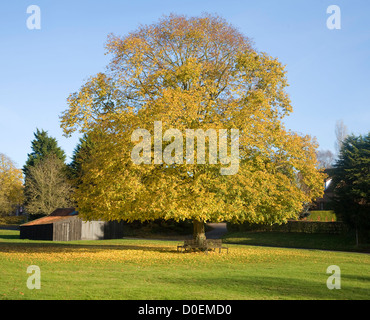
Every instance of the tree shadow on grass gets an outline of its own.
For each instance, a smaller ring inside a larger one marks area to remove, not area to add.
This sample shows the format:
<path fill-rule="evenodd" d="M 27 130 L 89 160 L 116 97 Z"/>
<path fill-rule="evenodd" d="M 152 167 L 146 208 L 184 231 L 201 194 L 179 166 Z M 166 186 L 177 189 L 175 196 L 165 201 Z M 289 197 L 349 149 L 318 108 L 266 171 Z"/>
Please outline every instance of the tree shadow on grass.
<path fill-rule="evenodd" d="M 66 244 L 62 244 L 58 243 L 54 244 L 46 243 L 48 244 L 36 243 L 26 243 L 22 244 L 18 243 L 0 243 L 0 252 L 29 252 L 30 250 L 35 251 L 42 253 L 43 251 L 50 252 L 50 249 L 55 249 L 55 252 L 58 252 L 72 250 L 81 250 L 85 249 L 87 251 L 94 252 L 106 250 L 122 250 L 120 251 L 129 250 L 154 251 L 162 252 L 165 251 L 175 251 L 168 247 L 163 247 L 147 245 L 146 246 L 130 245 L 88 245 Z"/>
<path fill-rule="evenodd" d="M 176 251 L 177 243 L 179 242 L 174 242 L 172 246 L 161 245 L 162 240 L 154 240 L 158 243 L 154 243 L 149 239 L 112 239 L 90 240 L 61 241 L 41 240 L 20 239 L 19 232 L 13 230 L 3 230 L 0 233 L 0 252 L 27 252 L 27 250 L 33 250 L 38 252 L 49 251 L 54 248 L 56 252 L 67 250 L 81 250 L 85 249 L 88 251 L 115 250 L 131 250 L 154 251 Z M 134 241 L 138 243 L 129 243 Z M 168 240 L 164 239 L 163 243 Z"/>
<path fill-rule="evenodd" d="M 19 239 L 19 235 L 9 234 L 0 234 L 0 240 L 4 238 L 5 242 L 0 242 L 0 253 L 3 252 L 26 253 L 32 251 L 41 253 L 46 252 L 50 253 L 50 251 L 60 252 L 72 250 L 95 252 L 107 250 L 122 250 L 120 251 L 129 250 L 151 251 L 162 252 L 176 252 L 176 243 L 172 247 L 163 245 L 148 243 L 137 244 L 125 243 L 125 241 L 121 239 L 104 240 L 81 240 L 81 244 L 79 241 L 68 242 L 70 241 L 60 242 L 54 242 L 52 241 Z M 101 245 L 97 242 L 102 241 Z"/>
<path fill-rule="evenodd" d="M 13 239 L 19 239 L 19 236 L 18 235 L 10 234 L 2 234 L 1 236 L 0 234 L 0 239 L 6 239 L 4 240 Z"/>
<path fill-rule="evenodd" d="M 284 275 L 263 275 L 237 276 L 233 275 L 226 277 L 217 277 L 211 272 L 207 275 L 203 274 L 202 278 L 196 278 L 180 279 L 176 277 L 166 280 L 168 286 L 175 286 L 180 282 L 184 287 L 184 296 L 177 299 L 188 299 L 187 292 L 198 292 L 206 299 L 219 299 L 217 292 L 222 292 L 222 299 L 255 299 L 286 300 L 297 299 L 308 300 L 349 299 L 368 300 L 368 291 L 364 288 L 359 288 L 352 284 L 347 284 L 343 285 L 343 290 L 329 290 L 326 285 L 326 279 L 324 275 L 322 282 L 302 276 L 302 278 L 288 278 Z M 202 300 L 202 296 L 198 297 Z"/>
<path fill-rule="evenodd" d="M 224 243 L 249 245 L 256 246 L 279 247 L 303 249 L 324 250 L 339 251 L 370 253 L 370 244 L 365 244 L 360 247 L 356 247 L 355 237 L 352 233 L 342 234 L 321 234 L 297 233 L 267 232 L 230 232 L 223 236 Z"/>

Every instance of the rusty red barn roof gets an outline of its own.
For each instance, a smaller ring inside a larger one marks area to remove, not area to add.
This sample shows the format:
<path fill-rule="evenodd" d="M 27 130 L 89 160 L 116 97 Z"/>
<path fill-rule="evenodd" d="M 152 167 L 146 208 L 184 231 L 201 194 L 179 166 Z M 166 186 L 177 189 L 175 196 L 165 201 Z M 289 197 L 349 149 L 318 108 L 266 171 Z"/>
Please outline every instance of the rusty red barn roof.
<path fill-rule="evenodd" d="M 75 211 L 75 208 L 59 208 L 57 209 L 50 214 L 50 216 L 68 216 L 72 215 Z"/>
<path fill-rule="evenodd" d="M 54 222 L 66 219 L 70 217 L 78 214 L 75 210 L 75 208 L 59 208 L 54 211 L 48 216 L 44 217 L 22 224 L 22 226 L 40 225 L 43 224 L 50 224 Z"/>

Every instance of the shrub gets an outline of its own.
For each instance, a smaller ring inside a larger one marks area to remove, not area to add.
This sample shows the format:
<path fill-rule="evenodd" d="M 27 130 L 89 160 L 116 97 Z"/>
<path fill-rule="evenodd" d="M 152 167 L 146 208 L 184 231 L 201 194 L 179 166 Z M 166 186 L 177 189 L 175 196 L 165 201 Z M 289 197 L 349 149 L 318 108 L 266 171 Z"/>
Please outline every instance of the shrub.
<path fill-rule="evenodd" d="M 228 223 L 227 225 L 228 231 L 233 232 L 243 231 L 246 232 L 271 232 L 294 233 L 318 233 L 337 234 L 345 232 L 347 230 L 345 226 L 342 222 L 333 222 L 311 221 L 294 221 L 292 220 L 280 225 L 276 224 L 270 226 L 266 225 L 250 224 L 245 223 L 241 224 L 236 224 Z"/>
<path fill-rule="evenodd" d="M 25 222 L 26 222 L 26 216 L 0 216 L 0 225 L 19 225 Z"/>
<path fill-rule="evenodd" d="M 309 211 L 309 215 L 306 218 L 307 221 L 315 221 L 330 222 L 337 221 L 337 218 L 334 212 L 335 211 L 330 210 L 326 211 L 314 210 L 316 211 Z"/>

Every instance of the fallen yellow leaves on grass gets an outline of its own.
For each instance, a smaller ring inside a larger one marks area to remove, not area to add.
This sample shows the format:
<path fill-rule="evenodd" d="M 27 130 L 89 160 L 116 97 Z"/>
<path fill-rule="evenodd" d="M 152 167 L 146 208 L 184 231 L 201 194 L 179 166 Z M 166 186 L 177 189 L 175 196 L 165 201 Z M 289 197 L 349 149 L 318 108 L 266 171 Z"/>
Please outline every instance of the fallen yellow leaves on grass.
<path fill-rule="evenodd" d="M 0 259 L 6 259 L 14 261 L 29 261 L 35 264 L 35 261 L 47 262 L 90 260 L 96 262 L 103 261 L 112 261 L 127 263 L 139 263 L 143 265 L 171 263 L 206 263 L 210 261 L 221 262 L 235 261 L 244 262 L 248 262 L 279 261 L 294 258 L 310 258 L 310 253 L 300 250 L 289 250 L 280 248 L 269 248 L 245 246 L 234 246 L 229 249 L 229 254 L 224 251 L 220 253 L 211 251 L 207 254 L 203 252 L 189 252 L 185 253 L 177 252 L 175 245 L 150 244 L 120 245 L 49 245 L 45 246 L 41 245 L 19 245 L 15 246 L 9 245 L 1 246 L 0 251 Z"/>

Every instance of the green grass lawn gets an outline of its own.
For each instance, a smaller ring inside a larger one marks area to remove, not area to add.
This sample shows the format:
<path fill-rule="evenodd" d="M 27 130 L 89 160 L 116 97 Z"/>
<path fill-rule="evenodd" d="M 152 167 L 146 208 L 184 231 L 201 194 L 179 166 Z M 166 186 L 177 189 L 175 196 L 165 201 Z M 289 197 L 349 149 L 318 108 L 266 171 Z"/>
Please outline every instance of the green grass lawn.
<path fill-rule="evenodd" d="M 0 230 L 0 299 L 178 299 L 182 300 L 191 299 L 363 299 L 370 299 L 370 258 L 369 254 L 254 246 L 246 245 L 229 245 L 229 253 L 178 253 L 176 249 L 177 241 L 141 240 L 131 240 L 125 239 L 113 240 L 60 242 L 19 240 L 19 231 Z M 338 265 L 341 271 L 341 289 L 328 290 L 326 283 L 329 276 L 326 272 L 329 265 Z M 26 270 L 29 265 L 38 265 L 41 271 L 41 289 L 28 289 L 26 285 L 28 276 Z"/>

